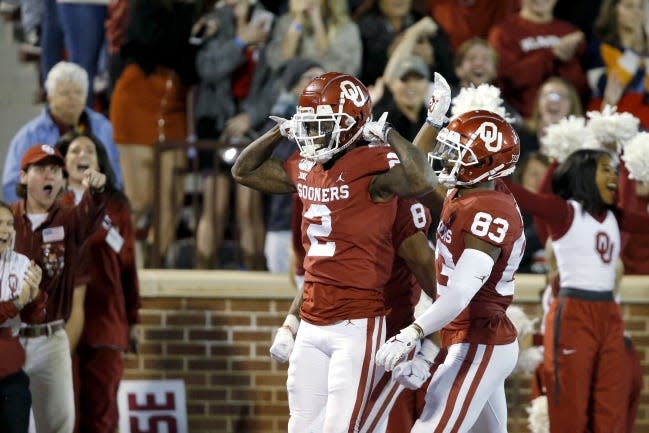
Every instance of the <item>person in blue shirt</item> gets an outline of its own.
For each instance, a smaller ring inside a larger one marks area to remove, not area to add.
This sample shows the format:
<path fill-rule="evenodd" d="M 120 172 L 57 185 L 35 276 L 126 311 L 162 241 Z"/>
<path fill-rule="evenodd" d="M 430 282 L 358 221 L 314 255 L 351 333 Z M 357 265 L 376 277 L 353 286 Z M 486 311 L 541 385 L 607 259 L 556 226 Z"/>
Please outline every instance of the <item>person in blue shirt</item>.
<path fill-rule="evenodd" d="M 48 102 L 39 115 L 24 125 L 16 134 L 10 143 L 2 175 L 2 188 L 4 200 L 10 204 L 18 200 L 15 189 L 19 179 L 21 157 L 27 149 L 36 144 L 45 144 L 53 146 L 61 135 L 73 129 L 84 130 L 89 130 L 104 143 L 115 175 L 118 187 L 122 188 L 122 176 L 119 160 L 119 152 L 113 140 L 113 132 L 111 123 L 105 116 L 85 107 L 88 88 L 88 77 L 86 71 L 76 64 L 65 62 L 59 62 L 48 73 L 45 83 Z"/>

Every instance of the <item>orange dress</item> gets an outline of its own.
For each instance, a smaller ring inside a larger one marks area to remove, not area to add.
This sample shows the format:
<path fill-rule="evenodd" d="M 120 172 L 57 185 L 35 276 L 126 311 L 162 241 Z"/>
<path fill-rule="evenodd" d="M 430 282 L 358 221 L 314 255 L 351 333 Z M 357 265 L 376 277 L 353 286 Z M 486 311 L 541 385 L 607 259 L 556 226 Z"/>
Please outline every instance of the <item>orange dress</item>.
<path fill-rule="evenodd" d="M 172 140 L 184 140 L 187 136 L 187 118 L 186 109 L 187 87 L 181 83 L 179 76 L 169 68 L 157 67 L 150 75 L 146 75 L 138 65 L 134 63 L 125 68 L 117 82 L 111 99 L 110 116 L 114 132 L 114 141 L 120 145 L 129 144 L 143 144 L 153 146 L 157 141 Z"/>

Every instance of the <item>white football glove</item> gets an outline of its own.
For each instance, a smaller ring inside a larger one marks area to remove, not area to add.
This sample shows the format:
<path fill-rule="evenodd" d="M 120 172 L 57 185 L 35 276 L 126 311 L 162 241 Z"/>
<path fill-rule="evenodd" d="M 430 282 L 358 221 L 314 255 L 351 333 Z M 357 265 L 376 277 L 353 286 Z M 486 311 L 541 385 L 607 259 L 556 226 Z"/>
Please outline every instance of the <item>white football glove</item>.
<path fill-rule="evenodd" d="M 412 390 L 419 389 L 431 375 L 430 369 L 437 354 L 440 350 L 431 340 L 425 339 L 419 351 L 412 360 L 400 363 L 395 367 L 391 377 L 405 387 Z"/>
<path fill-rule="evenodd" d="M 299 322 L 296 316 L 289 314 L 286 319 L 282 327 L 278 328 L 276 335 L 270 348 L 270 355 L 272 359 L 281 363 L 284 363 L 288 361 L 294 346 L 295 337 L 299 326 Z"/>
<path fill-rule="evenodd" d="M 431 97 L 428 106 L 426 122 L 432 126 L 441 129 L 447 120 L 446 113 L 447 113 L 451 103 L 451 89 L 444 77 L 435 71 Z"/>
<path fill-rule="evenodd" d="M 366 141 L 371 142 L 376 142 L 378 141 L 387 144 L 387 136 L 388 132 L 393 126 L 387 122 L 388 113 L 384 112 L 377 121 L 371 121 L 366 123 L 363 128 L 363 137 Z"/>
<path fill-rule="evenodd" d="M 281 135 L 286 138 L 292 141 L 295 141 L 296 122 L 292 119 L 286 119 L 281 117 L 275 116 L 269 116 L 270 119 L 274 121 L 278 124 Z"/>
<path fill-rule="evenodd" d="M 416 347 L 419 340 L 423 337 L 421 329 L 415 325 L 411 325 L 401 330 L 396 336 L 391 338 L 380 347 L 376 355 L 376 364 L 383 366 L 386 371 L 390 371 Z"/>

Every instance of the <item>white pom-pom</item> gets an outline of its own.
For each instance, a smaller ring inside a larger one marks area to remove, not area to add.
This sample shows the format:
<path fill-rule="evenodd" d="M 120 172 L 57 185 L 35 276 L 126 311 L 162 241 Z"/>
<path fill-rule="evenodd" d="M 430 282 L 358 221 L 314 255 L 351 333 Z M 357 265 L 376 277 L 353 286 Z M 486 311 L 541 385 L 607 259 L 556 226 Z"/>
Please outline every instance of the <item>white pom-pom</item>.
<path fill-rule="evenodd" d="M 506 313 L 508 317 L 516 329 L 518 334 L 519 338 L 524 335 L 535 331 L 535 325 L 538 320 L 537 318 L 531 319 L 526 315 L 522 308 L 515 306 L 511 305 L 507 308 Z"/>
<path fill-rule="evenodd" d="M 641 132 L 624 145 L 624 151 L 622 157 L 629 172 L 629 177 L 638 181 L 645 182 L 649 182 L 649 132 Z"/>
<path fill-rule="evenodd" d="M 533 373 L 541 362 L 543 361 L 543 346 L 533 346 L 528 348 L 521 351 L 518 358 L 517 363 L 514 370 L 515 373 L 520 373 L 529 375 Z"/>
<path fill-rule="evenodd" d="M 584 117 L 571 116 L 562 119 L 557 123 L 548 126 L 545 131 L 545 135 L 541 139 L 541 151 L 549 157 L 554 159 L 561 163 L 573 152 L 580 149 L 600 149 L 602 148 L 591 129 L 587 128 Z"/>
<path fill-rule="evenodd" d="M 587 112 L 588 122 L 587 127 L 592 130 L 597 140 L 604 146 L 615 142 L 616 150 L 618 153 L 622 150 L 622 146 L 631 139 L 638 133 L 640 122 L 638 118 L 627 112 L 618 113 L 616 106 L 606 105 L 602 111 L 591 111 Z"/>
<path fill-rule="evenodd" d="M 458 95 L 452 99 L 451 113 L 453 118 L 472 110 L 487 110 L 495 113 L 499 115 L 509 122 L 513 122 L 513 118 L 509 116 L 504 107 L 499 88 L 489 84 L 484 83 L 476 87 L 472 86 L 461 89 Z"/>
<path fill-rule="evenodd" d="M 548 404 L 546 396 L 540 396 L 532 400 L 530 405 L 526 410 L 528 413 L 528 426 L 531 433 L 549 433 L 550 431 L 549 425 Z"/>

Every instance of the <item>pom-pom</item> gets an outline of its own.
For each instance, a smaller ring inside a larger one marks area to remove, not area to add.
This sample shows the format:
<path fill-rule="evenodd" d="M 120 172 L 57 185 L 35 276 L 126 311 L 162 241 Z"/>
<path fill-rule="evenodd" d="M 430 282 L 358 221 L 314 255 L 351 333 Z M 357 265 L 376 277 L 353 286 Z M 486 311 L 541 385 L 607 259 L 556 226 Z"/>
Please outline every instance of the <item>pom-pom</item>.
<path fill-rule="evenodd" d="M 514 373 L 520 373 L 529 375 L 533 373 L 541 362 L 543 361 L 543 346 L 533 346 L 520 351 L 517 363 L 514 369 Z"/>
<path fill-rule="evenodd" d="M 611 144 L 615 144 L 615 148 L 616 152 L 620 153 L 624 144 L 638 133 L 640 122 L 638 118 L 627 112 L 618 113 L 616 106 L 606 105 L 602 111 L 591 111 L 587 112 L 588 122 L 587 127 L 591 129 L 595 137 L 602 146 L 610 147 Z"/>
<path fill-rule="evenodd" d="M 499 115 L 509 122 L 513 122 L 514 119 L 509 116 L 504 107 L 499 88 L 489 84 L 484 83 L 476 87 L 472 86 L 461 89 L 458 95 L 452 99 L 451 112 L 453 118 L 469 111 L 476 110 L 487 110 L 495 113 Z"/>
<path fill-rule="evenodd" d="M 530 319 L 525 313 L 521 307 L 511 305 L 507 308 L 506 313 L 508 317 L 516 329 L 518 334 L 519 338 L 524 335 L 535 331 L 535 325 L 538 319 Z"/>
<path fill-rule="evenodd" d="M 580 149 L 600 149 L 601 147 L 592 130 L 586 127 L 586 123 L 584 117 L 571 116 L 562 119 L 557 123 L 548 126 L 545 131 L 545 135 L 541 139 L 541 151 L 549 157 L 554 159 L 561 163 L 573 152 Z"/>
<path fill-rule="evenodd" d="M 528 426 L 531 433 L 550 433 L 549 423 L 548 406 L 547 396 L 539 396 L 533 400 L 526 410 L 528 413 Z"/>
<path fill-rule="evenodd" d="M 629 173 L 629 177 L 632 179 L 643 182 L 649 182 L 649 132 L 641 132 L 624 145 L 624 150 L 622 158 Z"/>

